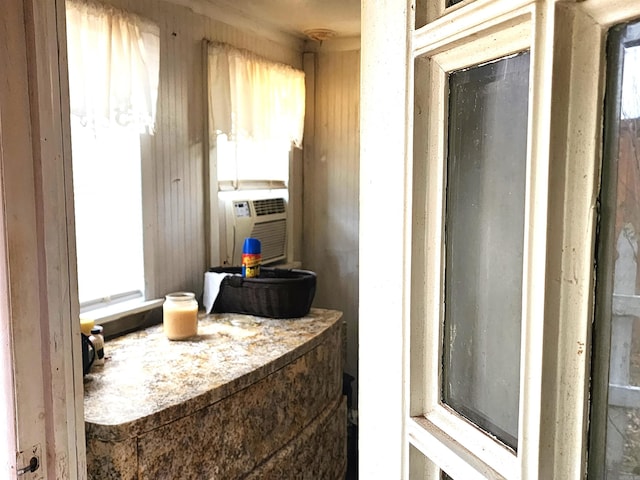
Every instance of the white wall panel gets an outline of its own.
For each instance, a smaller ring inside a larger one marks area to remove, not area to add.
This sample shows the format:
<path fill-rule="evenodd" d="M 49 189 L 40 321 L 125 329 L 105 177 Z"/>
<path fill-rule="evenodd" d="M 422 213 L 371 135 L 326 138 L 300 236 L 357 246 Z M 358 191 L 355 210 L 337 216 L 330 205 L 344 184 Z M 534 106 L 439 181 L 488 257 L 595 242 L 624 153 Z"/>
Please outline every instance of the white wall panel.
<path fill-rule="evenodd" d="M 321 46 L 316 56 L 315 75 L 315 124 L 311 151 L 305 151 L 304 178 L 304 209 L 303 266 L 318 273 L 318 283 L 314 306 L 343 310 L 347 328 L 347 345 L 346 372 L 357 377 L 358 311 L 358 294 L 359 272 L 358 256 L 359 234 L 359 122 L 360 50 L 346 51 L 327 50 L 331 41 Z"/>

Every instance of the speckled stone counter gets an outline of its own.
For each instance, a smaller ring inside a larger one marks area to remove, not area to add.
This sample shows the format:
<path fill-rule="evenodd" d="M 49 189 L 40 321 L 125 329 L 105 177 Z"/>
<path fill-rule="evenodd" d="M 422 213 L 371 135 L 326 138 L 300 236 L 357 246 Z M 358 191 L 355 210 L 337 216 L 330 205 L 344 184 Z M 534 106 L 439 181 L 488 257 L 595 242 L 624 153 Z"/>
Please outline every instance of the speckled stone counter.
<path fill-rule="evenodd" d="M 186 341 L 174 342 L 165 337 L 160 325 L 106 342 L 107 360 L 104 366 L 94 368 L 85 378 L 85 419 L 89 478 L 98 479 L 288 479 L 343 479 L 346 468 L 346 405 L 342 395 L 341 312 L 313 308 L 307 316 L 301 319 L 277 320 L 231 314 L 208 315 L 200 318 L 198 336 Z"/>

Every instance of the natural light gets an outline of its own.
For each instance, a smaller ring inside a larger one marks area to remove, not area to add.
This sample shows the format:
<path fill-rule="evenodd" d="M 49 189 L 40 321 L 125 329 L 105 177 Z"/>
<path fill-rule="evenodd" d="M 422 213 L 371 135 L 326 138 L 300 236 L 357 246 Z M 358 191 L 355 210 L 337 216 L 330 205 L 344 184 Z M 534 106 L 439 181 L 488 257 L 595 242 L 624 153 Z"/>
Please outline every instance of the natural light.
<path fill-rule="evenodd" d="M 140 149 L 139 134 L 134 130 L 116 127 L 99 129 L 82 126 L 78 118 L 72 116 L 72 146 L 79 296 L 80 305 L 134 291 L 141 295 L 144 290 Z"/>
<path fill-rule="evenodd" d="M 261 180 L 280 181 L 287 185 L 289 173 L 289 158 L 290 142 L 266 141 L 258 142 L 247 139 L 239 141 L 229 141 L 226 134 L 219 134 L 217 138 L 217 165 L 218 181 L 223 182 L 235 183 L 239 180 L 257 181 Z"/>

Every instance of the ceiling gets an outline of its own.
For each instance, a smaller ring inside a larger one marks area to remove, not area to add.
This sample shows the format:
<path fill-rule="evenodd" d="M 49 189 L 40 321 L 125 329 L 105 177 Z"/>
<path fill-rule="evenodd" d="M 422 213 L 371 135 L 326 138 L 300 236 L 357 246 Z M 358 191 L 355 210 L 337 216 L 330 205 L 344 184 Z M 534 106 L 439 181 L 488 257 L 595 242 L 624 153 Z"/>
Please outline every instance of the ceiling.
<path fill-rule="evenodd" d="M 360 35 L 360 0 L 210 0 L 230 13 L 249 18 L 255 22 L 259 22 L 266 28 L 273 29 L 302 38 L 307 38 L 306 31 L 320 29 L 327 29 L 335 32 L 334 38 L 356 37 Z"/>

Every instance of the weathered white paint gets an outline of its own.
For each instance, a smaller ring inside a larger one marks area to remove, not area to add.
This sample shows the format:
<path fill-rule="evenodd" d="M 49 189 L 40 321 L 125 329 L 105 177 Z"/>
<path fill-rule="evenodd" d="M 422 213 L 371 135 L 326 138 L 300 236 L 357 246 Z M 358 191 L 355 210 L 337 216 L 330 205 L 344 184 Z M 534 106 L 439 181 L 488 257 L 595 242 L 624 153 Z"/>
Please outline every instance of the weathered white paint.
<path fill-rule="evenodd" d="M 539 78 L 541 96 L 547 104 L 547 114 L 541 118 L 539 129 L 549 132 L 543 138 L 541 153 L 550 157 L 548 166 L 547 249 L 544 314 L 530 320 L 531 329 L 544 318 L 544 330 L 539 349 L 542 354 L 540 396 L 540 417 L 533 429 L 539 429 L 539 451 L 527 460 L 532 463 L 537 461 L 539 476 L 557 478 L 579 478 L 585 473 L 586 438 L 588 415 L 587 407 L 590 364 L 588 348 L 593 298 L 592 264 L 596 222 L 594 200 L 598 193 L 600 125 L 600 112 L 602 85 L 599 80 L 601 67 L 598 63 L 601 53 L 600 37 L 589 19 L 577 11 L 572 4 L 562 5 L 548 5 L 542 23 L 547 22 L 548 44 L 537 43 L 536 48 L 547 48 L 546 78 Z M 525 420 L 533 426 L 534 418 Z"/>
<path fill-rule="evenodd" d="M 362 3 L 360 162 L 359 332 L 359 476 L 364 479 L 390 479 L 405 478 L 408 452 L 404 428 L 404 388 L 408 373 L 404 365 L 405 331 L 408 325 L 409 297 L 407 290 L 409 272 L 410 206 L 407 202 L 410 195 L 410 165 L 407 161 L 408 61 L 409 36 L 407 31 L 410 17 L 409 2 L 402 0 L 387 0 Z"/>
<path fill-rule="evenodd" d="M 411 428 L 412 443 L 450 474 L 466 478 L 468 467 L 461 462 L 452 462 L 451 450 L 462 452 L 461 457 L 481 471 L 485 468 L 509 479 L 520 469 L 516 456 L 503 446 L 489 438 L 478 429 L 440 404 L 441 340 L 441 321 L 443 317 L 444 231 L 443 221 L 446 180 L 447 103 L 448 93 L 447 72 L 495 59 L 528 48 L 532 35 L 531 8 L 518 4 L 503 12 L 499 21 L 493 20 L 485 30 L 485 23 L 473 24 L 463 8 L 450 15 L 463 16 L 465 27 L 474 34 L 467 38 L 453 33 L 448 22 L 444 34 L 435 28 L 426 36 L 428 26 L 414 36 L 414 54 L 419 55 L 415 72 L 415 110 L 413 208 L 414 239 L 411 265 L 413 269 L 411 305 L 411 364 L 410 411 L 412 415 L 425 415 L 429 429 Z M 437 472 L 430 471 L 428 478 L 439 478 Z M 440 448 L 434 448 L 434 442 L 441 442 Z M 415 426 L 416 419 L 408 424 Z"/>
<path fill-rule="evenodd" d="M 4 446 L 0 451 L 0 475 L 4 478 L 11 478 L 15 470 L 16 434 L 16 427 L 15 422 L 16 416 L 13 368 L 0 368 L 0 423 L 5 426 L 0 432 L 0 444 Z M 13 354 L 11 328 L 9 278 L 7 251 L 8 246 L 5 227 L 6 221 L 4 201 L 0 205 L 0 237 L 2 241 L 0 251 L 0 365 L 4 366 L 13 365 Z M 5 117 L 0 110 L 0 165 L 4 165 L 4 139 L 2 135 L 2 118 Z M 4 199 L 4 176 L 0 168 L 0 194 Z M 5 59 L 0 57 L 3 66 Z M 4 17 L 11 19 L 11 14 Z M 3 85 L 6 79 L 2 77 Z M 0 37 L 4 41 L 5 37 Z"/>
<path fill-rule="evenodd" d="M 0 91 L 0 122 L 2 126 L 2 156 L 4 220 L 2 243 L 8 265 L 8 296 L 3 298 L 3 330 L 7 331 L 6 322 L 10 322 L 13 348 L 14 384 L 10 391 L 15 393 L 15 418 L 10 421 L 9 432 L 15 427 L 16 437 L 9 442 L 10 468 L 15 470 L 17 450 L 19 467 L 29 463 L 34 446 L 39 453 L 41 467 L 30 478 L 84 478 L 84 424 L 82 418 L 79 327 L 71 318 L 77 318 L 77 294 L 71 292 L 70 269 L 75 268 L 68 253 L 73 250 L 73 241 L 69 234 L 67 194 L 65 187 L 69 172 L 68 144 L 63 146 L 64 107 L 60 104 L 61 94 L 58 46 L 59 36 L 64 40 L 64 28 L 59 31 L 65 2 L 40 2 L 28 0 L 12 0 L 4 4 L 2 35 L 2 87 Z"/>
<path fill-rule="evenodd" d="M 385 357 L 392 364 L 385 369 L 366 354 L 382 335 L 361 325 L 361 428 L 373 435 L 366 425 L 369 411 L 389 415 L 389 406 L 399 399 L 388 391 L 395 380 L 410 373 L 410 388 L 405 391 L 411 414 L 425 416 L 406 420 L 408 441 L 454 477 L 469 478 L 477 473 L 487 477 L 526 478 L 583 478 L 586 470 L 590 359 L 590 327 L 593 314 L 593 262 L 600 161 L 604 59 L 603 38 L 608 26 L 640 14 L 638 2 L 590 0 L 584 2 L 528 1 L 473 1 L 445 10 L 444 2 L 423 0 L 416 7 L 419 19 L 409 21 L 409 32 L 417 24 L 412 46 L 405 50 L 399 42 L 389 50 L 380 45 L 390 37 L 387 24 L 369 37 L 367 15 L 363 17 L 363 62 L 378 49 L 384 58 L 372 69 L 363 68 L 362 135 L 361 318 L 368 302 L 375 298 L 376 287 L 365 274 L 367 262 L 374 258 L 365 247 L 378 231 L 373 220 L 363 214 L 368 208 L 368 147 L 381 148 L 379 141 L 363 127 L 374 124 L 376 115 L 400 122 L 400 111 L 385 104 L 384 111 L 366 100 L 369 93 L 373 102 L 377 76 L 389 76 L 391 58 L 400 59 L 406 51 L 422 55 L 415 65 L 415 115 L 413 204 L 414 246 L 409 263 L 413 269 L 412 282 L 411 320 L 404 316 L 405 345 L 411 345 L 411 356 L 406 352 L 404 370 L 395 355 Z M 444 169 L 446 120 L 446 71 L 479 62 L 488 52 L 493 58 L 528 46 L 532 51 L 531 101 L 523 308 L 521 430 L 518 453 L 501 452 L 498 445 L 439 404 L 440 319 L 441 315 Z M 385 454 L 371 446 L 367 436 L 360 452 L 363 468 Z M 403 450 L 388 449 L 385 458 L 397 467 L 389 476 L 402 477 Z M 422 478 L 440 478 L 427 460 L 411 470 Z M 402 97 L 394 90 L 403 84 L 400 78 L 393 84 L 387 81 L 385 95 L 400 103 Z M 405 1 L 386 2 L 379 8 L 387 13 L 403 9 Z M 398 428 L 383 421 L 377 426 L 387 440 Z M 414 78 L 411 68 L 395 66 L 408 73 L 409 92 L 413 91 Z M 380 369 L 376 378 L 366 375 L 371 364 Z M 401 284 L 392 291 L 406 297 Z M 403 309 L 396 305 L 395 315 L 400 319 Z M 407 158 L 405 167 L 410 174 L 411 158 Z M 412 126 L 408 121 L 406 128 L 410 139 Z M 398 184 L 393 191 L 400 196 L 402 189 Z M 377 136 L 386 129 L 378 125 Z"/>

